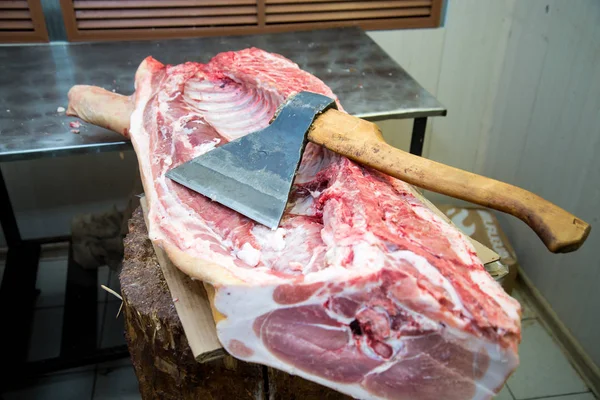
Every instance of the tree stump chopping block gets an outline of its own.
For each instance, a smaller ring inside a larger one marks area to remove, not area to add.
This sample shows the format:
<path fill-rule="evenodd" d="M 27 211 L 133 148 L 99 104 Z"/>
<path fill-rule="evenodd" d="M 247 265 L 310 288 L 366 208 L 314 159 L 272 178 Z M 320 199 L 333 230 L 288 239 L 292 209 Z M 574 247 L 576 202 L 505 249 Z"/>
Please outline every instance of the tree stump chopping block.
<path fill-rule="evenodd" d="M 148 235 L 141 208 L 137 208 L 129 222 L 129 231 L 124 242 L 124 259 L 120 279 L 124 313 L 126 338 L 134 369 L 139 382 L 139 389 L 144 400 L 207 399 L 264 399 L 263 369 L 261 366 L 240 362 L 229 356 L 202 364 L 195 360 L 190 348 L 167 285 Z"/>
<path fill-rule="evenodd" d="M 141 208 L 137 208 L 129 222 L 129 231 L 124 242 L 124 260 L 120 278 L 125 324 L 126 339 L 143 400 L 199 399 L 204 400 L 230 400 L 245 399 L 268 400 L 341 400 L 350 398 L 337 392 L 301 378 L 270 368 L 237 360 L 230 356 L 203 363 L 196 361 L 189 346 L 167 285 L 148 235 Z"/>

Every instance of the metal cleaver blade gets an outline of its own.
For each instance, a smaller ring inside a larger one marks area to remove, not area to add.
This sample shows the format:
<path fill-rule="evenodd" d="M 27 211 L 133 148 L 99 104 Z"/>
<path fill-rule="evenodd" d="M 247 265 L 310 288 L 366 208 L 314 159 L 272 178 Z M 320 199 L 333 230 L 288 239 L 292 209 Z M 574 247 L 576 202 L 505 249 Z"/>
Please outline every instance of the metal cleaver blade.
<path fill-rule="evenodd" d="M 168 171 L 167 177 L 187 187 L 272 229 L 276 229 L 279 225 L 288 201 L 290 191 L 307 142 L 307 133 L 315 118 L 326 109 L 335 108 L 335 101 L 328 97 L 310 92 L 302 92 L 290 98 L 280 109 L 275 119 L 268 127 L 237 139 L 193 159 Z"/>

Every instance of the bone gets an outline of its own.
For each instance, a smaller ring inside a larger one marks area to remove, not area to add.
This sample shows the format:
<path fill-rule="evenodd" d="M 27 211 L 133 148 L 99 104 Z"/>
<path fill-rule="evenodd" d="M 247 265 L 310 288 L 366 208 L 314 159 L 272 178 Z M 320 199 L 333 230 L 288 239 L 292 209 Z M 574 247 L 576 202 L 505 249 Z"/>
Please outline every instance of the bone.
<path fill-rule="evenodd" d="M 76 85 L 71 88 L 68 94 L 69 102 L 66 114 L 72 116 L 79 118 L 85 122 L 111 130 L 129 138 L 130 117 L 134 107 L 133 95 L 129 96 L 120 95 L 95 86 L 81 85 Z"/>

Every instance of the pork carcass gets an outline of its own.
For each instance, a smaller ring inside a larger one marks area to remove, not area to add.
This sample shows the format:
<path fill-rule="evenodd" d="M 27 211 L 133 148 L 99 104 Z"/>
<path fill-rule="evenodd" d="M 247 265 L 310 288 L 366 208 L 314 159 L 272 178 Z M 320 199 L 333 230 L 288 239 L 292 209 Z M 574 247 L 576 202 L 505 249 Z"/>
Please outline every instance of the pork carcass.
<path fill-rule="evenodd" d="M 217 323 L 218 337 L 228 352 L 239 359 L 279 368 L 360 399 L 445 400 L 488 399 L 498 392 L 518 363 L 517 349 L 520 338 L 520 307 L 485 271 L 469 241 L 456 228 L 445 222 L 417 199 L 408 185 L 309 143 L 307 147 L 280 228 L 272 231 L 164 177 L 168 170 L 236 138 L 267 126 L 281 103 L 291 94 L 305 90 L 336 97 L 324 83 L 281 56 L 253 48 L 216 55 L 208 64 L 190 63 L 168 66 L 150 57 L 143 61 L 135 76 L 135 95 L 102 102 L 113 110 L 99 117 L 93 102 L 111 94 L 85 86 L 71 89 L 69 113 L 129 135 L 136 151 L 149 208 L 148 224 L 150 239 L 166 250 L 175 265 L 190 276 L 210 283 L 215 289 L 213 304 L 220 314 Z"/>

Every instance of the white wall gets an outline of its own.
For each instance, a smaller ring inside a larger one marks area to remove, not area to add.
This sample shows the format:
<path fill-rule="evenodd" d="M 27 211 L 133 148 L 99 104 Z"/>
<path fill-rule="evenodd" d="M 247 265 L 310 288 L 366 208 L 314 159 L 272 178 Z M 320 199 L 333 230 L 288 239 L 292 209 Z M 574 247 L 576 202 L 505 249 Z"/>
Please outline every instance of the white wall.
<path fill-rule="evenodd" d="M 600 2 L 595 0 L 559 1 L 517 2 L 501 78 L 501 82 L 511 82 L 499 88 L 493 111 L 492 129 L 479 140 L 486 156 L 477 161 L 476 170 L 530 189 L 579 216 L 595 227 L 584 247 L 576 253 L 567 255 L 552 255 L 545 251 L 538 240 L 518 221 L 505 218 L 508 233 L 518 241 L 516 246 L 527 274 L 540 290 L 596 363 L 600 366 L 600 313 L 597 308 L 600 303 L 600 262 L 596 251 L 600 246 L 599 222 L 600 210 L 600 160 L 597 156 L 600 151 Z M 539 12 L 544 9 L 549 3 L 549 13 Z"/>
<path fill-rule="evenodd" d="M 433 159 L 517 185 L 537 193 L 592 224 L 592 232 L 585 245 L 578 252 L 566 255 L 551 255 L 531 230 L 514 217 L 502 216 L 501 221 L 515 247 L 524 270 L 596 363 L 600 366 L 600 347 L 597 343 L 600 333 L 600 262 L 595 250 L 600 247 L 600 156 L 600 75 L 600 2 L 595 0 L 450 0 L 445 27 L 437 30 L 372 32 L 371 36 L 413 75 L 425 84 L 449 110 L 448 117 L 435 119 L 426 145 L 426 155 Z M 430 193 L 431 198 L 438 201 L 460 202 Z"/>

